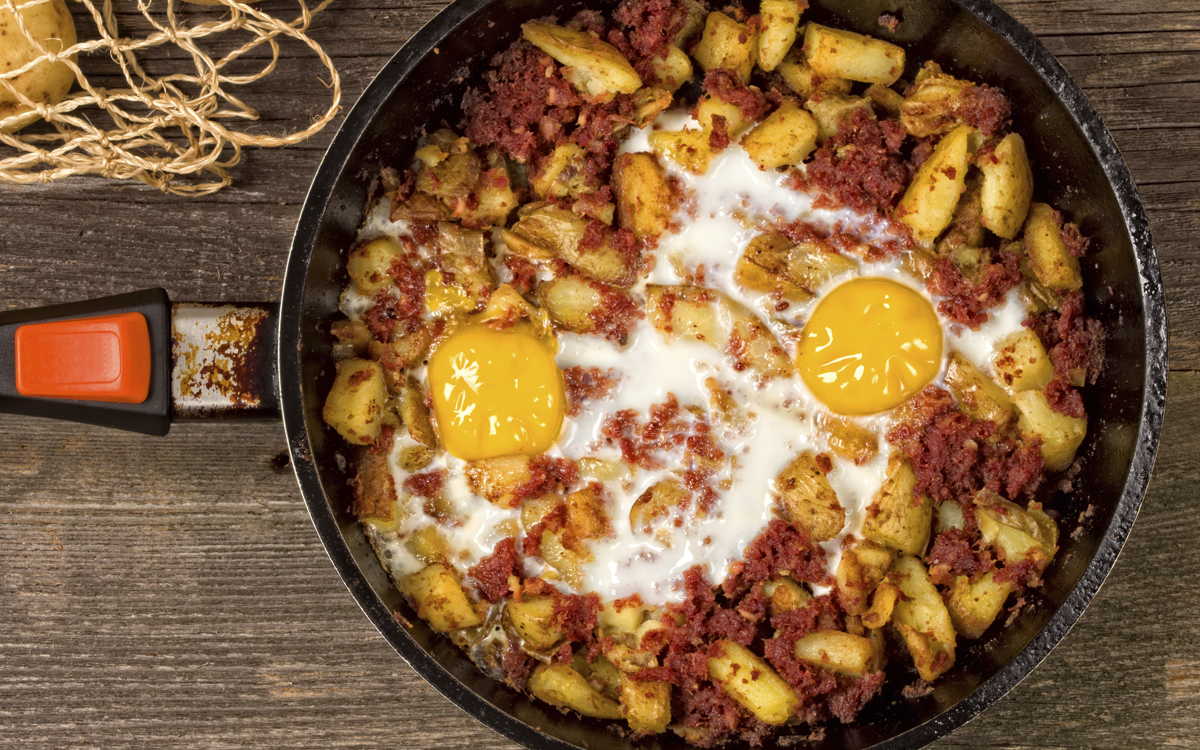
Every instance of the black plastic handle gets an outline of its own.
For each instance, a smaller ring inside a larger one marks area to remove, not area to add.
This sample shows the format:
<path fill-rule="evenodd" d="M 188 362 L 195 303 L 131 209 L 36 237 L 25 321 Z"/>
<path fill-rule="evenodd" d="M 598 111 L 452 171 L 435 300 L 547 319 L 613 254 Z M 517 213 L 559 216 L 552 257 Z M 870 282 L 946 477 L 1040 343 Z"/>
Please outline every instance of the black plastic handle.
<path fill-rule="evenodd" d="M 68 304 L 0 313 L 0 412 L 79 422 L 152 435 L 164 435 L 169 431 L 172 409 L 170 392 L 171 372 L 171 303 L 165 290 L 159 288 Z M 145 319 L 150 337 L 151 367 L 148 396 L 142 403 L 119 403 L 27 396 L 17 391 L 15 342 L 17 329 L 24 325 L 119 314 L 140 313 Z"/>

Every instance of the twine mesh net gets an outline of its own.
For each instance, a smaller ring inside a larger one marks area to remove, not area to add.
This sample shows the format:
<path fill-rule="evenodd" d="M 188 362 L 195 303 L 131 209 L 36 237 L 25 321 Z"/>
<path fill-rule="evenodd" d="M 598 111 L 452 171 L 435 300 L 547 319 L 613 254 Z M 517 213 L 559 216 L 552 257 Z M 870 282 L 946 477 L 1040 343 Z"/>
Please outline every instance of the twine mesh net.
<path fill-rule="evenodd" d="M 275 147 L 298 143 L 318 132 L 337 114 L 341 96 L 340 80 L 332 60 L 307 33 L 314 17 L 333 0 L 324 0 L 313 6 L 298 0 L 299 16 L 287 22 L 238 0 L 204 0 L 203 4 L 181 6 L 178 0 L 114 0 L 75 0 L 0 0 L 0 25 L 7 19 L 7 31 L 18 30 L 28 44 L 22 57 L 11 53 L 21 42 L 1 37 L 0 70 L 0 182 L 18 184 L 45 183 L 78 174 L 139 181 L 175 195 L 210 195 L 232 183 L 229 169 L 238 164 L 244 146 Z M 321 64 L 325 69 L 300 78 L 328 95 L 328 107 L 301 130 L 279 134 L 256 132 L 246 125 L 259 119 L 259 113 L 240 98 L 237 91 L 274 73 L 280 60 L 280 43 L 291 39 L 308 47 L 303 64 Z M 75 78 L 70 94 L 56 103 L 26 94 L 29 71 L 46 70 L 47 64 L 68 65 Z M 69 47 L 37 30 L 37 15 L 63 11 L 53 6 L 66 7 L 75 23 L 77 42 Z M 138 28 L 135 36 L 123 35 L 117 21 L 121 13 Z M 88 75 L 114 83 L 115 87 L 94 86 Z M 143 64 L 148 56 L 154 57 L 153 66 Z"/>

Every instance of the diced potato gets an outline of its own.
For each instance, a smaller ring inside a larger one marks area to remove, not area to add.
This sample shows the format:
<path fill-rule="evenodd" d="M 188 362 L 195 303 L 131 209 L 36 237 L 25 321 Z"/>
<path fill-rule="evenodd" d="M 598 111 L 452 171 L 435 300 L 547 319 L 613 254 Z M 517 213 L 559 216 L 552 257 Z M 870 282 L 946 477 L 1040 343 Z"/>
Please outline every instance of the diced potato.
<path fill-rule="evenodd" d="M 537 288 L 537 294 L 543 310 L 545 310 L 557 328 L 579 333 L 589 333 L 596 329 L 598 323 L 593 315 L 603 303 L 602 291 L 596 287 L 599 283 L 578 275 L 557 277 L 539 284 Z"/>
<path fill-rule="evenodd" d="M 715 11 L 708 14 L 702 38 L 693 51 L 692 55 L 701 68 L 707 70 L 722 68 L 734 70 L 739 74 L 743 83 L 749 82 L 758 47 L 758 34 L 756 29 L 751 29 L 748 25 L 739 23 L 722 12 Z"/>
<path fill-rule="evenodd" d="M 495 286 L 486 256 L 487 240 L 482 231 L 466 229 L 452 222 L 438 222 L 437 259 L 439 270 L 453 274 L 455 284 L 473 301 L 476 308 L 482 306 L 490 295 Z"/>
<path fill-rule="evenodd" d="M 340 320 L 331 324 L 330 333 L 339 341 L 334 346 L 334 351 L 333 355 L 335 359 L 344 359 L 362 355 L 374 339 L 370 329 L 361 320 Z"/>
<path fill-rule="evenodd" d="M 549 664 L 538 667 L 530 677 L 527 684 L 529 691 L 535 696 L 552 705 L 570 708 L 584 715 L 604 719 L 622 719 L 620 707 L 617 703 L 592 687 L 582 675 L 570 666 L 563 664 Z"/>
<path fill-rule="evenodd" d="M 763 592 L 768 601 L 769 611 L 772 616 L 785 612 L 798 610 L 806 606 L 811 596 L 807 589 L 789 577 L 780 576 L 763 584 Z"/>
<path fill-rule="evenodd" d="M 629 520 L 631 529 L 635 532 L 649 533 L 655 524 L 680 510 L 690 502 L 691 494 L 678 482 L 671 479 L 665 479 L 651 486 L 637 498 L 630 509 Z"/>
<path fill-rule="evenodd" d="M 970 174 L 965 182 L 964 191 L 955 208 L 949 228 L 935 246 L 935 252 L 938 257 L 948 257 L 968 279 L 973 279 L 977 276 L 979 267 L 985 259 L 981 250 L 987 238 L 987 234 L 981 220 L 982 214 L 981 200 L 982 190 L 982 182 L 976 175 Z"/>
<path fill-rule="evenodd" d="M 922 138 L 948 132 L 963 123 L 959 104 L 964 93 L 975 87 L 973 83 L 945 75 L 935 63 L 927 63 L 920 72 L 912 90 L 904 99 L 900 108 L 900 120 L 907 132 L 916 137 Z"/>
<path fill-rule="evenodd" d="M 783 299 L 793 302 L 804 302 L 812 298 L 812 294 L 794 282 L 785 275 L 778 274 L 752 261 L 749 253 L 744 253 L 739 258 L 735 267 L 735 279 L 738 284 L 746 288 L 766 293 L 772 293 L 780 295 Z"/>
<path fill-rule="evenodd" d="M 887 42 L 851 32 L 824 27 L 813 23 L 808 23 L 803 42 L 803 48 L 809 64 L 819 75 L 887 85 L 893 84 L 903 72 L 905 61 L 905 53 L 903 49 Z"/>
<path fill-rule="evenodd" d="M 935 523 L 934 532 L 939 533 L 951 528 L 964 529 L 966 526 L 964 513 L 958 503 L 948 500 L 937 504 L 935 508 Z"/>
<path fill-rule="evenodd" d="M 362 451 L 356 462 L 356 481 L 354 485 L 354 493 L 355 497 L 352 510 L 359 519 L 370 524 L 380 531 L 395 531 L 402 519 L 397 512 L 397 495 L 395 483 L 388 464 L 387 455 L 381 451 Z"/>
<path fill-rule="evenodd" d="M 866 90 L 865 95 L 874 104 L 873 109 L 878 108 L 891 115 L 896 115 L 900 113 L 904 98 L 893 89 L 882 84 L 873 84 Z"/>
<path fill-rule="evenodd" d="M 661 86 L 672 93 L 676 92 L 683 84 L 691 80 L 693 75 L 693 68 L 690 57 L 677 46 L 671 46 L 665 57 L 657 57 L 652 59 L 651 64 L 658 78 Z"/>
<path fill-rule="evenodd" d="M 1039 571 L 1045 568 L 1057 550 L 1058 528 L 1052 519 L 1042 511 L 1039 503 L 1031 503 L 1027 509 L 1002 499 L 999 495 L 983 490 L 976 496 L 977 518 L 981 534 L 984 540 L 1000 552 L 1000 556 L 1007 565 L 1012 565 L 1027 559 L 1033 559 Z"/>
<path fill-rule="evenodd" d="M 829 671 L 855 678 L 864 676 L 870 669 L 875 657 L 874 645 L 867 638 L 838 631 L 827 630 L 811 633 L 797 641 L 794 654 L 797 659 Z"/>
<path fill-rule="evenodd" d="M 625 153 L 614 161 L 612 179 L 620 225 L 632 231 L 640 237 L 655 237 L 667 230 L 674 212 L 673 191 L 666 178 L 665 171 L 652 153 Z"/>
<path fill-rule="evenodd" d="M 584 171 L 584 150 L 578 144 L 569 141 L 556 147 L 540 170 L 530 179 L 530 185 L 540 198 L 554 198 L 577 197 L 582 194 L 595 191 L 588 184 Z"/>
<path fill-rule="evenodd" d="M 792 280 L 810 292 L 816 293 L 828 282 L 839 276 L 857 268 L 858 264 L 853 260 L 827 249 L 821 244 L 805 241 L 795 246 L 789 253 L 787 271 Z"/>
<path fill-rule="evenodd" d="M 620 674 L 620 695 L 621 711 L 633 732 L 656 733 L 665 731 L 671 720 L 670 689 L 669 683 L 662 682 L 633 680 L 628 674 Z"/>
<path fill-rule="evenodd" d="M 992 153 L 978 160 L 978 165 L 983 175 L 981 200 L 982 204 L 982 224 L 995 234 L 1006 239 L 1014 238 L 1024 223 L 1029 210 L 1033 189 L 1033 178 L 1023 139 L 1017 133 L 1009 133 L 996 147 Z"/>
<path fill-rule="evenodd" d="M 513 596 L 507 599 L 505 609 L 509 622 L 526 647 L 534 651 L 547 651 L 557 645 L 563 636 L 561 629 L 556 625 L 554 616 L 555 600 L 552 596 L 538 596 L 522 595 L 519 600 Z"/>
<path fill-rule="evenodd" d="M 700 98 L 696 108 L 696 119 L 706 134 L 710 134 L 713 129 L 713 117 L 718 115 L 724 118 L 726 131 L 731 138 L 735 138 L 755 123 L 747 119 L 741 108 L 736 105 L 709 94 L 705 94 Z"/>
<path fill-rule="evenodd" d="M 779 493 L 780 504 L 784 517 L 791 523 L 807 531 L 816 542 L 824 542 L 838 535 L 845 525 L 846 513 L 824 473 L 819 467 L 813 455 L 806 452 L 798 455 L 775 479 L 775 490 Z"/>
<path fill-rule="evenodd" d="M 1061 220 L 1057 212 L 1046 203 L 1031 203 L 1024 233 L 1024 248 L 1031 268 L 1039 281 L 1051 290 L 1060 291 L 1079 290 L 1083 284 L 1078 259 L 1069 253 L 1061 237 Z"/>
<path fill-rule="evenodd" d="M 465 471 L 472 486 L 478 493 L 490 501 L 506 507 L 513 507 L 512 494 L 518 487 L 531 481 L 530 456 L 524 455 L 512 455 L 472 461 L 468 462 Z"/>
<path fill-rule="evenodd" d="M 525 499 L 521 504 L 521 525 L 528 532 L 538 523 L 542 521 L 549 514 L 565 504 L 560 494 L 552 493 Z"/>
<path fill-rule="evenodd" d="M 835 573 L 836 590 L 839 603 L 848 614 L 861 615 L 867 610 L 872 594 L 884 578 L 894 558 L 894 553 L 882 545 L 865 538 L 844 550 Z"/>
<path fill-rule="evenodd" d="M 871 598 L 871 606 L 861 614 L 862 624 L 868 628 L 881 628 L 890 621 L 896 603 L 900 597 L 900 592 L 897 586 L 888 581 L 883 581 L 875 589 Z"/>
<path fill-rule="evenodd" d="M 848 97 L 832 93 L 826 93 L 818 97 L 810 98 L 804 106 L 812 115 L 817 128 L 816 143 L 823 143 L 838 133 L 840 124 L 849 118 L 855 109 L 865 108 L 872 119 L 876 119 L 870 100 L 864 97 Z"/>
<path fill-rule="evenodd" d="M 1033 330 L 1025 328 L 1011 334 L 1000 340 L 996 346 L 997 353 L 993 361 L 1000 383 L 1012 392 L 1031 390 L 1042 390 L 1053 378 L 1053 366 L 1040 339 Z"/>
<path fill-rule="evenodd" d="M 606 602 L 601 608 L 597 617 L 597 622 L 602 631 L 607 634 L 634 634 L 645 618 L 646 606 L 627 600 L 621 600 L 617 602 Z"/>
<path fill-rule="evenodd" d="M 608 536 L 611 532 L 611 523 L 608 511 L 608 500 L 602 485 L 595 483 L 569 494 L 566 499 L 566 527 L 576 540 L 597 539 Z"/>
<path fill-rule="evenodd" d="M 742 138 L 741 146 L 761 169 L 768 170 L 799 164 L 816 148 L 818 128 L 813 117 L 790 101 L 784 101 L 779 108 L 756 126 Z M 795 4 L 790 0 L 781 0 L 786 4 Z"/>
<path fill-rule="evenodd" d="M 346 266 L 348 275 L 357 292 L 363 296 L 372 297 L 380 290 L 386 287 L 394 286 L 393 280 L 388 271 L 392 263 L 404 257 L 404 249 L 391 237 L 383 237 L 358 246 L 349 255 Z"/>
<path fill-rule="evenodd" d="M 467 138 L 460 138 L 451 131 L 443 129 L 431 136 L 427 145 L 418 150 L 415 156 L 424 165 L 417 172 L 416 187 L 418 191 L 440 198 L 449 205 L 469 195 L 478 184 L 483 171 L 483 162 L 471 148 Z"/>
<path fill-rule="evenodd" d="M 900 452 L 894 452 L 889 459 L 885 480 L 874 500 L 867 508 L 863 526 L 863 536 L 897 550 L 914 555 L 923 555 L 929 542 L 932 517 L 932 500 L 926 495 L 914 496 L 916 477 L 910 465 Z"/>
<path fill-rule="evenodd" d="M 631 97 L 633 112 L 631 116 L 633 128 L 647 128 L 657 117 L 671 105 L 674 99 L 671 91 L 665 88 L 647 86 L 640 89 Z M 624 126 L 618 122 L 612 126 L 614 133 L 620 131 Z"/>
<path fill-rule="evenodd" d="M 996 619 L 1013 588 L 1010 583 L 995 581 L 994 572 L 989 571 L 973 584 L 968 576 L 959 576 L 954 580 L 946 600 L 951 619 L 959 635 L 972 640 L 980 638 Z"/>
<path fill-rule="evenodd" d="M 793 714 L 799 698 L 789 684 L 781 678 L 767 662 L 743 646 L 730 640 L 723 640 L 719 642 L 725 653 L 720 658 L 708 658 L 709 678 L 765 724 L 778 725 L 785 723 Z"/>
<path fill-rule="evenodd" d="M 512 178 L 508 171 L 507 163 L 504 156 L 497 149 L 490 149 L 487 154 L 487 168 L 481 175 L 474 189 L 474 194 L 478 203 L 473 205 L 466 201 L 455 201 L 455 216 L 459 217 L 465 225 L 476 229 L 505 224 L 509 215 L 517 204 L 517 199 L 512 187 Z"/>
<path fill-rule="evenodd" d="M 388 397 L 382 367 L 376 362 L 351 357 L 336 363 L 337 374 L 323 409 L 323 419 L 348 441 L 355 444 L 364 445 L 373 443 L 380 435 L 384 421 L 386 404 Z"/>
<path fill-rule="evenodd" d="M 716 305 L 718 292 L 697 287 L 648 285 L 646 291 L 646 311 L 650 324 L 670 339 L 695 341 L 723 347 L 725 336 Z"/>
<path fill-rule="evenodd" d="M 434 451 L 424 446 L 410 446 L 402 450 L 400 455 L 399 462 L 400 467 L 408 472 L 415 472 L 426 467 L 431 463 L 434 456 Z"/>
<path fill-rule="evenodd" d="M 760 7 L 761 25 L 758 42 L 757 62 L 761 69 L 769 72 L 774 70 L 792 47 L 797 35 L 797 30 L 803 6 L 795 0 L 762 0 Z"/>
<path fill-rule="evenodd" d="M 540 544 L 541 556 L 546 563 L 557 572 L 558 576 L 573 589 L 579 591 L 583 591 L 583 565 L 591 556 L 567 547 L 564 541 L 566 530 L 554 532 L 544 531 L 542 535 Z"/>
<path fill-rule="evenodd" d="M 809 99 L 819 91 L 823 94 L 848 95 L 852 88 L 852 82 L 843 78 L 822 76 L 817 74 L 808 63 L 799 47 L 795 46 L 778 65 L 776 70 L 790 89 L 804 99 Z"/>
<path fill-rule="evenodd" d="M 965 412 L 976 419 L 993 421 L 998 429 L 1002 429 L 1010 423 L 1014 416 L 1012 404 L 1008 396 L 1000 386 L 977 368 L 959 352 L 953 352 L 947 367 L 945 382 Z"/>
<path fill-rule="evenodd" d="M 401 579 L 399 589 L 413 601 L 417 608 L 417 614 L 437 631 L 446 632 L 479 625 L 483 623 L 460 584 L 456 573 L 450 565 L 435 563 Z"/>
<path fill-rule="evenodd" d="M 701 130 L 684 129 L 679 131 L 656 131 L 649 134 L 648 141 L 653 152 L 660 158 L 668 159 L 695 174 L 704 174 L 713 155 L 709 142 L 709 133 Z"/>
<path fill-rule="evenodd" d="M 536 208 L 519 219 L 512 229 L 503 231 L 502 238 L 508 250 L 534 260 L 548 260 L 558 257 L 595 279 L 622 287 L 630 286 L 636 278 L 640 259 L 623 252 L 613 244 L 614 235 L 612 230 L 606 227 L 601 231 L 601 243 L 594 247 L 583 247 L 583 241 L 588 230 L 589 220 L 551 204 Z"/>
<path fill-rule="evenodd" d="M 931 245 L 948 225 L 953 217 L 955 208 L 963 191 L 970 158 L 969 143 L 972 130 L 969 126 L 963 125 L 950 132 L 938 143 L 930 157 L 921 165 L 905 193 L 896 212 L 899 220 L 911 227 L 917 239 Z"/>
<path fill-rule="evenodd" d="M 891 566 L 895 584 L 903 595 L 894 606 L 892 620 L 904 639 L 921 679 L 931 683 L 953 665 L 956 645 L 956 633 L 948 611 L 938 590 L 930 580 L 923 564 L 915 557 L 901 555 Z"/>
<path fill-rule="evenodd" d="M 857 465 L 867 463 L 874 459 L 878 451 L 878 438 L 874 432 L 859 424 L 851 418 L 823 412 L 817 415 L 817 426 L 832 451 L 839 456 L 852 461 Z"/>
<path fill-rule="evenodd" d="M 589 96 L 598 97 L 619 93 L 632 94 L 642 87 L 642 81 L 628 61 L 617 48 L 588 33 L 574 30 L 539 21 L 533 21 L 522 24 L 522 35 L 530 42 L 548 54 L 565 67 L 562 75 L 579 90 Z"/>
<path fill-rule="evenodd" d="M 428 565 L 444 562 L 451 556 L 451 546 L 448 540 L 435 525 L 427 525 L 413 532 L 405 538 L 405 547 L 409 553 L 422 562 Z"/>
<path fill-rule="evenodd" d="M 411 437 L 418 442 L 430 448 L 437 448 L 437 439 L 430 418 L 429 412 L 425 402 L 423 390 L 414 378 L 410 376 L 406 382 L 406 386 L 400 397 L 400 415 Z"/>
<path fill-rule="evenodd" d="M 1018 428 L 1022 435 L 1041 437 L 1041 451 L 1046 470 L 1051 472 L 1062 471 L 1070 465 L 1087 432 L 1087 419 L 1071 417 L 1051 409 L 1043 391 L 1027 390 L 1013 394 L 1012 401 L 1019 413 Z"/>
<path fill-rule="evenodd" d="M 592 686 L 606 696 L 615 700 L 620 698 L 621 680 L 621 675 L 617 668 L 603 655 L 596 656 L 594 660 L 589 662 L 582 654 L 575 654 L 572 659 L 571 665 L 578 672 L 587 679 Z"/>

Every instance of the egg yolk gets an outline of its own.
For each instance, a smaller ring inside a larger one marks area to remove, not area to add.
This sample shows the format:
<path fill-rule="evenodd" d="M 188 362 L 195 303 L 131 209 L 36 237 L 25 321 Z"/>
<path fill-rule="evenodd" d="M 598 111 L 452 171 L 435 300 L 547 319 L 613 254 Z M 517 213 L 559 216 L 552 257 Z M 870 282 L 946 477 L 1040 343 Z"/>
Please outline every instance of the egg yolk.
<path fill-rule="evenodd" d="M 803 380 L 816 397 L 833 411 L 847 415 L 866 415 L 888 410 L 905 402 L 934 378 L 940 369 L 942 356 L 942 331 L 940 323 L 929 301 L 917 291 L 900 283 L 881 278 L 858 278 L 837 286 L 822 298 L 804 328 L 797 360 Z"/>
<path fill-rule="evenodd" d="M 564 417 L 565 385 L 548 343 L 527 327 L 517 326 L 499 332 L 481 324 L 463 326 L 438 347 L 429 360 L 428 374 L 432 389 L 434 412 L 442 442 L 448 452 L 464 460 L 477 460 L 507 455 L 542 453 L 558 439 Z"/>

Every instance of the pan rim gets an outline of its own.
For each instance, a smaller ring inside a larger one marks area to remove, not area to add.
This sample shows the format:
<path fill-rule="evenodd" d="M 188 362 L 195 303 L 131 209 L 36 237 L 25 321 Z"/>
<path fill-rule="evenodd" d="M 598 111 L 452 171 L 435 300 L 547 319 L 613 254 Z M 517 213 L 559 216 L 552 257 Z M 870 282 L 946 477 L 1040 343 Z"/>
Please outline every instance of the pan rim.
<path fill-rule="evenodd" d="M 1147 218 L 1130 172 L 1099 115 L 1067 72 L 1032 33 L 991 0 L 952 0 L 999 35 L 1031 65 L 1069 113 L 1107 177 L 1120 206 L 1140 277 L 1145 329 L 1145 368 L 1139 427 L 1128 475 L 1111 521 L 1083 575 L 1049 621 L 1015 658 L 953 706 L 923 723 L 874 746 L 878 748 L 919 748 L 956 730 L 1005 695 L 1042 662 L 1074 626 L 1111 571 L 1137 517 L 1153 468 L 1165 410 L 1168 341 L 1164 293 L 1156 254 Z M 574 749 L 572 744 L 541 732 L 500 709 L 460 682 L 410 637 L 366 580 L 340 531 L 311 455 L 309 428 L 304 411 L 301 358 L 301 322 L 305 281 L 320 222 L 361 135 L 415 66 L 446 37 L 495 0 L 456 0 L 427 22 L 378 73 L 346 117 L 325 154 L 304 203 L 287 264 L 279 317 L 278 348 L 281 410 L 296 477 L 311 518 L 330 560 L 366 616 L 415 672 L 474 719 L 525 747 Z"/>

